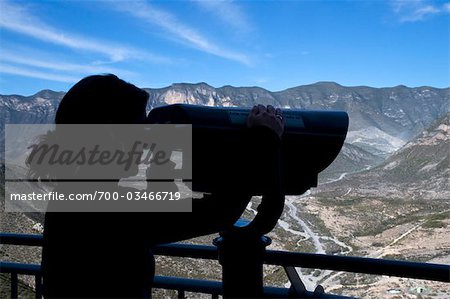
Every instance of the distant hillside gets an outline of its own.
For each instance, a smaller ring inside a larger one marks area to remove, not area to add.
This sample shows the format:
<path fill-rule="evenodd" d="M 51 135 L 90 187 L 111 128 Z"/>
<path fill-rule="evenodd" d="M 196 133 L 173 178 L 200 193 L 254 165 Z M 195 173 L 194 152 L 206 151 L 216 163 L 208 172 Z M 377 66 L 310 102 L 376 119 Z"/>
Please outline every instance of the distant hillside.
<path fill-rule="evenodd" d="M 450 110 L 450 89 L 440 89 L 429 87 L 410 88 L 403 86 L 388 88 L 354 87 L 345 87 L 333 82 L 321 82 L 311 85 L 300 86 L 277 92 L 271 92 L 258 87 L 235 87 L 227 86 L 219 88 L 211 87 L 205 83 L 193 84 L 174 84 L 169 87 L 158 89 L 146 89 L 150 94 L 149 106 L 153 107 L 166 103 L 185 103 L 215 106 L 251 106 L 257 103 L 268 104 L 289 108 L 312 109 L 331 109 L 348 111 L 350 118 L 350 142 L 366 145 L 368 149 L 379 146 L 379 153 L 393 152 L 436 120 Z M 370 135 L 376 139 L 366 141 L 365 136 Z"/>
<path fill-rule="evenodd" d="M 449 179 L 450 181 L 450 114 L 447 114 L 426 130 L 417 138 L 409 143 L 400 151 L 390 158 L 377 168 L 376 170 L 382 172 L 384 179 L 400 183 L 414 183 L 420 180 L 429 183 L 427 189 L 445 189 L 450 190 Z M 438 178 L 442 179 L 433 186 L 430 181 Z"/>
<path fill-rule="evenodd" d="M 388 195 L 392 196 L 408 194 L 412 197 L 435 198 L 450 198 L 450 112 L 439 119 L 416 138 L 408 143 L 400 150 L 376 167 L 368 171 L 346 177 L 338 183 L 330 184 L 326 185 L 323 189 L 324 192 L 330 192 L 334 193 L 338 196 L 345 192 L 350 196 L 358 194 L 371 195 Z"/>
<path fill-rule="evenodd" d="M 339 110 L 348 111 L 350 118 L 350 129 L 343 152 L 330 170 L 323 177 L 334 177 L 338 174 L 362 170 L 368 166 L 376 165 L 389 156 L 431 124 L 450 110 L 450 88 L 442 89 L 427 87 L 410 88 L 403 86 L 388 88 L 354 87 L 345 87 L 333 82 L 320 82 L 315 84 L 295 87 L 283 91 L 273 92 L 257 87 L 237 87 L 227 86 L 215 88 L 205 83 L 191 84 L 181 83 L 158 89 L 146 89 L 149 94 L 148 110 L 161 105 L 177 103 L 184 103 L 214 106 L 232 106 L 249 107 L 258 103 L 287 108 Z M 36 94 L 28 97 L 17 95 L 0 95 L 0 139 L 3 139 L 4 123 L 52 123 L 58 104 L 65 93 L 44 90 Z"/>
<path fill-rule="evenodd" d="M 349 143 L 345 143 L 341 151 L 333 163 L 327 168 L 319 175 L 320 183 L 336 180 L 345 175 L 356 172 L 373 167 L 379 164 L 383 161 L 383 158 L 375 155 L 357 146 L 353 145 Z"/>

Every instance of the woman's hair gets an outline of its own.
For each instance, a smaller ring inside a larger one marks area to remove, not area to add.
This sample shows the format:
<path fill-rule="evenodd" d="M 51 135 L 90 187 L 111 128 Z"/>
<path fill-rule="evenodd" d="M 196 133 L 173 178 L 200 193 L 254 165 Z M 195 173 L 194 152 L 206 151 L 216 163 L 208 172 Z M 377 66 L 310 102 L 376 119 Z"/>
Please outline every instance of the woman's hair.
<path fill-rule="evenodd" d="M 38 144 L 32 150 L 26 161 L 28 168 L 28 176 L 33 179 L 50 180 L 58 179 L 58 173 L 62 170 L 66 173 L 71 171 L 68 169 L 76 165 L 66 166 L 64 170 L 54 167 L 48 167 L 48 163 L 38 163 L 30 157 L 37 155 L 40 147 L 56 144 L 61 147 L 67 146 L 66 142 L 72 140 L 71 136 L 64 136 L 70 134 L 64 128 L 64 126 L 57 128 L 61 124 L 134 124 L 145 123 L 146 115 L 146 107 L 148 99 L 148 93 L 137 87 L 120 79 L 116 75 L 109 74 L 107 75 L 95 75 L 84 78 L 74 85 L 66 94 L 61 101 L 58 107 L 55 118 L 56 130 L 40 137 Z"/>
<path fill-rule="evenodd" d="M 109 74 L 107 75 L 95 75 L 84 78 L 73 86 L 66 94 L 61 101 L 57 110 L 55 120 L 55 124 L 129 124 L 144 123 L 146 116 L 146 107 L 148 99 L 148 93 L 142 89 L 135 86 L 120 79 L 116 75 Z"/>

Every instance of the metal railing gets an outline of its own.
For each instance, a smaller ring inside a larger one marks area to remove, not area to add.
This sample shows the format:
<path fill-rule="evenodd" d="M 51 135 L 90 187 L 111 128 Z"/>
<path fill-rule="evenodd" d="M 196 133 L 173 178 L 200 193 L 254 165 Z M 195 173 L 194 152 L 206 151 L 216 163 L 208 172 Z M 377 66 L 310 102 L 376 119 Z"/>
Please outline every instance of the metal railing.
<path fill-rule="evenodd" d="M 330 270 L 401 277 L 446 282 L 450 282 L 450 266 L 447 265 L 380 259 L 293 252 L 273 250 L 266 250 L 263 258 L 264 264 L 283 266 L 291 283 L 291 288 L 284 288 L 264 286 L 264 297 L 289 298 L 350 298 L 329 294 L 325 294 L 320 286 L 314 292 L 306 291 L 294 267 Z M 163 276 L 156 276 L 152 287 L 156 288 L 174 290 L 178 292 L 178 298 L 184 298 L 185 292 L 190 292 L 210 294 L 214 299 L 223 294 L 222 281 L 215 281 Z M 217 247 L 211 246 L 176 243 L 174 244 L 160 245 L 153 250 L 156 255 L 202 259 L 218 260 L 219 256 Z M 18 275 L 30 275 L 35 276 L 36 288 L 36 298 L 42 298 L 42 281 L 40 265 L 7 262 L 1 261 L 0 266 L 0 272 L 11 274 L 11 298 L 17 298 L 18 292 Z M 0 233 L 0 244 L 35 246 L 42 246 L 43 240 L 42 235 Z"/>

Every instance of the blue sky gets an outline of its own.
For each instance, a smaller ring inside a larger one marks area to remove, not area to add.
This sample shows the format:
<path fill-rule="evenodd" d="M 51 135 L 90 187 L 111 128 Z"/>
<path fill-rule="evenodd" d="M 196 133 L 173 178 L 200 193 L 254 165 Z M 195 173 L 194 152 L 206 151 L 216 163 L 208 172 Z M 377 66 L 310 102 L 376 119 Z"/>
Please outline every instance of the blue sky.
<path fill-rule="evenodd" d="M 0 1 L 0 93 L 29 95 L 43 89 L 64 91 L 84 76 L 101 73 L 115 73 L 120 77 L 141 87 L 162 87 L 179 82 L 205 82 L 217 88 L 224 85 L 243 86 L 260 86 L 273 91 L 320 81 L 334 81 L 346 86 L 364 85 L 382 87 L 400 85 L 450 87 L 450 1 L 413 0 L 341 1 L 110 1 Z"/>

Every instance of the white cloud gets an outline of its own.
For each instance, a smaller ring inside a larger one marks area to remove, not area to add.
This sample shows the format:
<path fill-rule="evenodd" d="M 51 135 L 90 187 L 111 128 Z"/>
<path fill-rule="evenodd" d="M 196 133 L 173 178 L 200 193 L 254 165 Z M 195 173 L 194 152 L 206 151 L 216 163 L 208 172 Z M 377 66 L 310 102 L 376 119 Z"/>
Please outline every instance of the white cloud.
<path fill-rule="evenodd" d="M 80 74 L 107 73 L 111 73 L 125 75 L 129 75 L 132 73 L 129 71 L 117 68 L 99 65 L 87 65 L 68 63 L 66 62 L 52 61 L 42 57 L 36 58 L 36 55 L 18 55 L 2 48 L 2 53 L 0 57 L 0 61 L 11 63 L 52 70 L 65 71 L 75 72 Z"/>
<path fill-rule="evenodd" d="M 257 78 L 253 81 L 257 83 L 255 84 L 264 84 L 269 82 L 271 80 L 268 78 L 263 77 L 261 78 Z"/>
<path fill-rule="evenodd" d="M 250 60 L 246 55 L 226 49 L 217 45 L 206 38 L 194 29 L 183 23 L 174 15 L 167 11 L 157 8 L 150 4 L 143 1 L 120 1 L 116 2 L 113 2 L 113 7 L 121 12 L 126 13 L 145 22 L 153 24 L 158 26 L 168 33 L 172 35 L 171 37 L 188 44 L 190 46 L 207 53 L 230 60 L 236 61 L 248 65 L 250 64 Z M 109 6 L 112 3 L 108 3 Z"/>
<path fill-rule="evenodd" d="M 441 13 L 450 12 L 449 5 L 450 7 L 450 3 L 447 3 L 441 6 L 441 5 L 432 1 L 428 0 L 395 0 L 392 2 L 394 11 L 399 17 L 399 21 L 403 23 L 408 22 L 415 22 L 424 20 L 427 18 Z"/>
<path fill-rule="evenodd" d="M 447 12 L 450 12 L 450 1 L 449 3 L 445 3 L 443 6 L 443 10 Z"/>
<path fill-rule="evenodd" d="M 167 62 L 166 58 L 146 52 L 110 43 L 103 41 L 86 38 L 58 30 L 46 24 L 34 16 L 23 6 L 16 5 L 5 1 L 0 1 L 0 7 L 2 11 L 0 14 L 0 28 L 22 34 L 39 40 L 58 45 L 67 47 L 72 49 L 93 52 L 99 54 L 106 55 L 111 62 L 115 62 L 122 61 L 129 58 L 139 58 L 161 63 Z"/>
<path fill-rule="evenodd" d="M 80 78 L 58 74 L 55 74 L 46 72 L 38 71 L 20 67 L 13 66 L 8 64 L 0 63 L 0 73 L 16 75 L 27 77 L 42 79 L 53 81 L 69 83 L 73 83 L 77 82 Z"/>
<path fill-rule="evenodd" d="M 226 25 L 231 27 L 231 28 L 240 32 L 245 33 L 252 31 L 252 27 L 249 21 L 247 16 L 244 12 L 241 7 L 237 5 L 234 1 L 226 0 L 207 1 L 203 0 L 196 0 L 193 2 L 206 10 L 220 20 Z"/>

